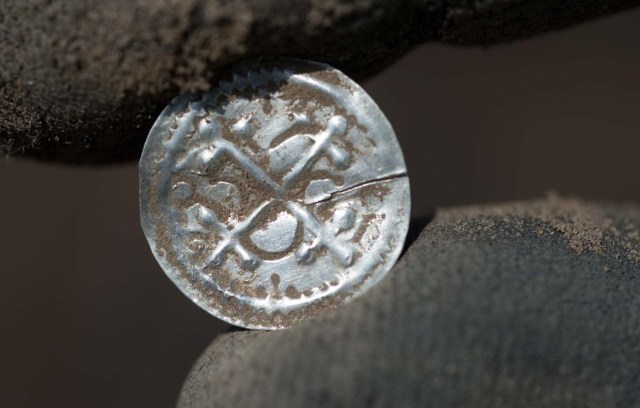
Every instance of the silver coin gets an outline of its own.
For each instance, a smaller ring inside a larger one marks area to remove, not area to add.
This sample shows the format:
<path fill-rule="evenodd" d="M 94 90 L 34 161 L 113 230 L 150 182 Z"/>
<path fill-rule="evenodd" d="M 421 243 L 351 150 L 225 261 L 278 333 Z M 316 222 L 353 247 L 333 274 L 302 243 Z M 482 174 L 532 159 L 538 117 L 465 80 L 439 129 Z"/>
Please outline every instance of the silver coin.
<path fill-rule="evenodd" d="M 234 66 L 213 91 L 196 96 L 177 97 L 160 115 L 148 136 L 140 162 L 141 225 L 152 250 L 163 270 L 185 295 L 209 313 L 234 325 L 255 329 L 280 329 L 347 302 L 376 284 L 395 265 L 407 233 L 410 208 L 409 183 L 403 156 L 391 125 L 371 98 L 343 73 L 325 64 L 291 59 L 261 59 Z"/>

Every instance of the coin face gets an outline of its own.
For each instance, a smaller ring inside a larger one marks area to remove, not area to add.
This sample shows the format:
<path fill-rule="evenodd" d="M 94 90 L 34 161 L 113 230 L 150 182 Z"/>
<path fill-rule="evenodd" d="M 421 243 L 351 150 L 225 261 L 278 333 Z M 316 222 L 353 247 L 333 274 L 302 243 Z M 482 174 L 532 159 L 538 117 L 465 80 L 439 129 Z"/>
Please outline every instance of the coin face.
<path fill-rule="evenodd" d="M 177 97 L 160 115 L 148 136 L 140 162 L 141 224 L 155 257 L 166 274 L 191 300 L 210 313 L 234 325 L 257 329 L 280 329 L 349 301 L 374 285 L 392 268 L 400 253 L 407 233 L 410 207 L 409 183 L 403 156 L 391 125 L 371 98 L 353 81 L 329 65 L 292 59 L 262 59 L 233 66 L 213 91 L 195 96 Z"/>

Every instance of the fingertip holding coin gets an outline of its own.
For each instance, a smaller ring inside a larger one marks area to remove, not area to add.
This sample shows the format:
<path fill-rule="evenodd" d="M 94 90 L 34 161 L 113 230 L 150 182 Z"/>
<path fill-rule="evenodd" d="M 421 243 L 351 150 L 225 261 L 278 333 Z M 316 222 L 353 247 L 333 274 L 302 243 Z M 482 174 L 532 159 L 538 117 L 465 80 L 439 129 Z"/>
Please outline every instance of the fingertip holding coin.
<path fill-rule="evenodd" d="M 179 96 L 161 113 L 149 134 L 139 163 L 141 224 L 152 251 L 165 273 L 187 297 L 211 314 L 234 325 L 252 329 L 282 329 L 339 306 L 366 292 L 389 272 L 400 255 L 408 229 L 410 210 L 409 182 L 402 152 L 389 121 L 365 91 L 341 72 L 325 64 L 295 59 L 272 58 L 247 61 L 234 65 L 211 91 L 198 96 Z"/>

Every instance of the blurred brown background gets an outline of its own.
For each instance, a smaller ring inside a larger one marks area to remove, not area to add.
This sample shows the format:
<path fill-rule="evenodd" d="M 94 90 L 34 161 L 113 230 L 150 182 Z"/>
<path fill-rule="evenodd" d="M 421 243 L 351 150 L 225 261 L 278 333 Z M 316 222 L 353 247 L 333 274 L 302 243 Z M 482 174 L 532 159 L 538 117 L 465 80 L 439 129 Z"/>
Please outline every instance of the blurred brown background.
<path fill-rule="evenodd" d="M 170 283 L 154 261 L 139 227 L 136 165 L 95 168 L 64 167 L 9 159 L 0 162 L 0 245 L 1 265 L 0 407 L 60 406 L 65 407 L 172 407 L 190 365 L 212 339 L 228 327 L 195 307 Z M 422 46 L 364 85 L 392 122 L 404 149 L 412 183 L 414 216 L 425 215 L 442 206 L 542 196 L 547 190 L 589 198 L 640 201 L 640 111 L 640 10 L 488 50 L 449 48 L 437 45 Z"/>

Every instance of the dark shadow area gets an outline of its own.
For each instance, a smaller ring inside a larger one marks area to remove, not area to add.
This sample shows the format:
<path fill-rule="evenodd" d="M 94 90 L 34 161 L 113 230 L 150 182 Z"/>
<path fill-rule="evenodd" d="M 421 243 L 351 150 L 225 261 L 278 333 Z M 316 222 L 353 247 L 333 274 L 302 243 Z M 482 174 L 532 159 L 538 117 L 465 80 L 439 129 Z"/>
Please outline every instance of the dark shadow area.
<path fill-rule="evenodd" d="M 226 333 L 230 333 L 243 331 L 247 331 L 248 329 L 231 325 L 230 324 L 226 331 Z"/>
<path fill-rule="evenodd" d="M 402 257 L 406 252 L 409 248 L 416 240 L 429 223 L 433 220 L 435 214 L 432 214 L 415 218 L 410 221 L 406 241 L 400 256 Z"/>

